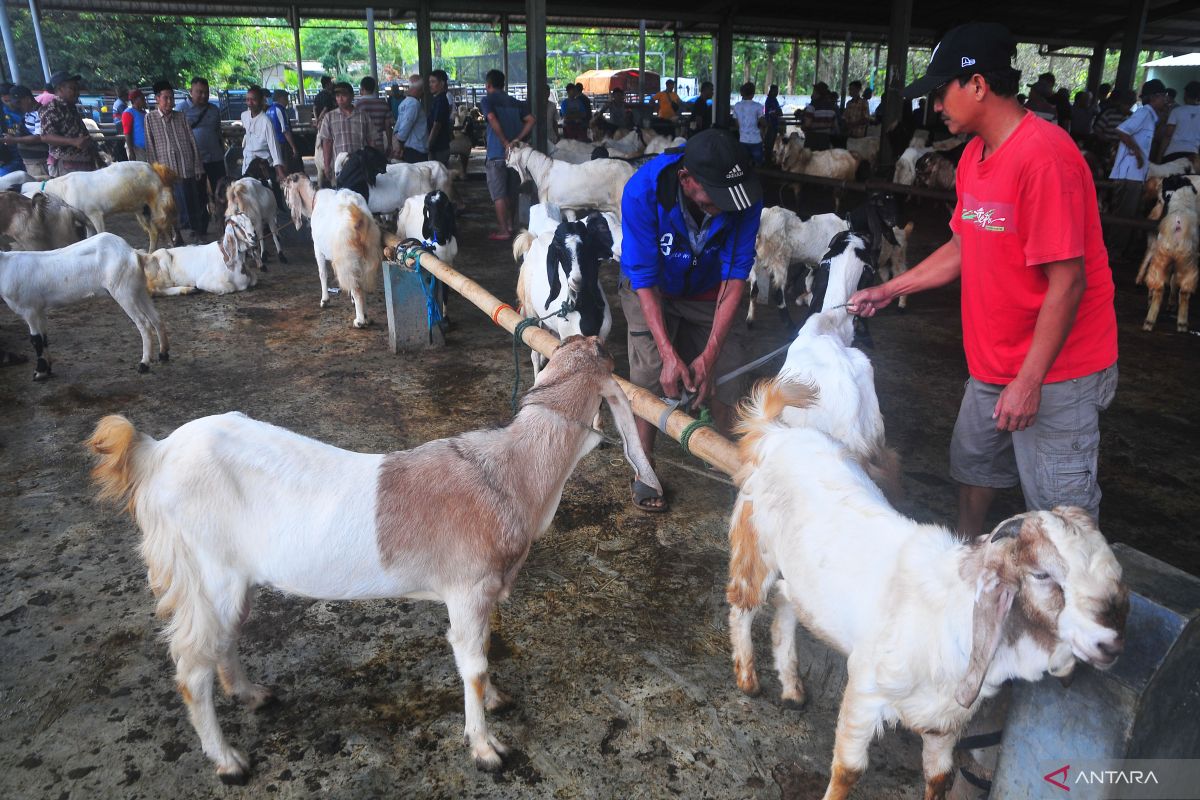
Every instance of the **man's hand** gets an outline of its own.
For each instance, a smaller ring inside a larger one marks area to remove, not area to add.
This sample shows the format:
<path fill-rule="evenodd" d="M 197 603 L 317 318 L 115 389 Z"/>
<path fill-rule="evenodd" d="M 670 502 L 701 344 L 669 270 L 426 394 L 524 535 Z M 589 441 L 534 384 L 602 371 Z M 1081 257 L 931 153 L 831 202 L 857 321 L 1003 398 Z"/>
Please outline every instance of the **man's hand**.
<path fill-rule="evenodd" d="M 887 306 L 895 296 L 887 283 L 879 286 L 871 287 L 856 292 L 848 299 L 847 310 L 851 313 L 861 317 L 872 317 L 878 310 Z"/>
<path fill-rule="evenodd" d="M 1042 384 L 1018 377 L 1002 390 L 992 415 L 998 430 L 1014 432 L 1024 430 L 1034 424 L 1040 405 Z"/>
<path fill-rule="evenodd" d="M 696 395 L 693 406 L 697 407 L 708 399 L 715 389 L 715 382 L 718 376 L 713 373 L 717 355 L 706 348 L 704 352 L 691 363 L 690 368 L 695 387 Z"/>
<path fill-rule="evenodd" d="M 93 141 L 89 135 L 85 134 L 85 135 L 78 137 L 73 143 L 76 148 L 82 150 L 88 149 L 90 145 Z"/>
<path fill-rule="evenodd" d="M 281 184 L 286 181 L 287 175 L 286 170 L 284 165 L 280 164 L 275 166 L 275 168 L 277 179 Z"/>
<path fill-rule="evenodd" d="M 660 376 L 660 382 L 665 395 L 672 398 L 678 397 L 680 393 L 680 384 L 690 392 L 695 392 L 695 386 L 688 368 L 672 348 L 665 352 L 660 351 L 663 364 Z"/>

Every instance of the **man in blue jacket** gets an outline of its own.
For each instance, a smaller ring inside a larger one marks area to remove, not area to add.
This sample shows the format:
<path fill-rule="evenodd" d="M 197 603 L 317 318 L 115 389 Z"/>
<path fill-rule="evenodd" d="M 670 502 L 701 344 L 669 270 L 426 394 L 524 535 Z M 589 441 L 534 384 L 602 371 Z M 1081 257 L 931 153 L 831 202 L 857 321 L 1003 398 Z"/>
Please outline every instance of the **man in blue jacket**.
<path fill-rule="evenodd" d="M 622 244 L 620 296 L 627 323 L 631 382 L 648 390 L 674 398 L 684 389 L 693 407 L 709 401 L 717 428 L 727 434 L 731 428 L 733 408 L 741 394 L 738 380 L 715 386 L 716 379 L 743 363 L 740 336 L 734 321 L 755 256 L 755 243 L 762 209 L 761 188 L 747 150 L 727 131 L 712 129 L 694 135 L 683 149 L 672 150 L 644 164 L 626 184 L 622 201 Z M 666 500 L 650 487 L 634 481 L 633 502 L 641 511 L 666 512 Z M 646 452 L 651 454 L 657 430 L 651 423 L 638 419 L 638 435 Z"/>

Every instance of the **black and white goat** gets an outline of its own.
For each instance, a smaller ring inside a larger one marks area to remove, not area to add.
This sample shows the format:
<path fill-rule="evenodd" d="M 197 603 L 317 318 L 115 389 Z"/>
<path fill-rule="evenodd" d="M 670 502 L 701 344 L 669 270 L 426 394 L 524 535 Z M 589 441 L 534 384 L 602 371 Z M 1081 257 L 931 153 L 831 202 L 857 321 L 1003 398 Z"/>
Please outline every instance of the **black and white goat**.
<path fill-rule="evenodd" d="M 584 220 L 559 222 L 551 231 L 548 225 L 540 226 L 542 232 L 526 231 L 518 235 L 513 246 L 514 258 L 522 263 L 516 291 L 520 313 L 527 317 L 548 317 L 539 323 L 563 340 L 572 335 L 597 336 L 604 342 L 612 326 L 611 308 L 600 282 L 600 263 L 619 254 L 620 224 L 611 213 L 592 212 Z M 545 363 L 545 358 L 533 350 L 532 359 L 535 376 Z M 531 209 L 531 224 L 537 215 Z"/>

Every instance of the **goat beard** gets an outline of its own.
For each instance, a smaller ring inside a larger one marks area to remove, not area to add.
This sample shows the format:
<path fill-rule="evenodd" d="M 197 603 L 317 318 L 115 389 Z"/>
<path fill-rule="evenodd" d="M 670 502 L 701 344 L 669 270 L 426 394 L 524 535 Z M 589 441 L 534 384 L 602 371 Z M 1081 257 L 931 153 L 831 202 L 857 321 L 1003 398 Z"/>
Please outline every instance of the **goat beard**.
<path fill-rule="evenodd" d="M 1076 664 L 1074 653 L 1068 644 L 1059 641 L 1049 658 L 1047 670 L 1049 674 L 1062 680 L 1068 678 L 1073 671 Z"/>

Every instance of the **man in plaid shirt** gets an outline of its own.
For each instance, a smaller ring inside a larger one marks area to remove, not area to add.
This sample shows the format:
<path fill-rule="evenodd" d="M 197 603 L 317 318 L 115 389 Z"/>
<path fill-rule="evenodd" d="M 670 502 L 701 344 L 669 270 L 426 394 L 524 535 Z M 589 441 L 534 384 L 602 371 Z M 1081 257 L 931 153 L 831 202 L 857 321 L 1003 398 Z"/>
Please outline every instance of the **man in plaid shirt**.
<path fill-rule="evenodd" d="M 334 110 L 323 115 L 320 124 L 320 132 L 323 142 L 324 171 L 327 176 L 333 176 L 333 163 L 337 154 L 356 152 L 374 140 L 374 133 L 372 123 L 367 115 L 354 108 L 354 91 L 348 82 L 337 82 L 334 88 L 334 94 L 337 106 Z"/>
<path fill-rule="evenodd" d="M 180 226 L 192 230 L 195 243 L 202 241 L 204 220 L 200 204 L 199 181 L 206 174 L 186 116 L 181 112 L 175 111 L 174 87 L 170 82 L 163 80 L 155 83 L 153 87 L 157 105 L 156 109 L 147 113 L 145 120 L 145 131 L 148 155 L 152 163 L 160 163 L 174 171 L 178 177 L 175 189 L 176 202 L 180 212 Z"/>

